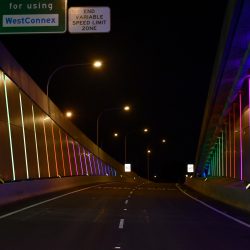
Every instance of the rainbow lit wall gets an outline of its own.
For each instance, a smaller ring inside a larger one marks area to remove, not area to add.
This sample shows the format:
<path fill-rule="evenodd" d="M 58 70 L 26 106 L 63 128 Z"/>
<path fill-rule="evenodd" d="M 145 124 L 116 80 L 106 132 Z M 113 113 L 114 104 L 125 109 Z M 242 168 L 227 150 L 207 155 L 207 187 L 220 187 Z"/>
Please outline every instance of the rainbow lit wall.
<path fill-rule="evenodd" d="M 233 0 L 229 2 L 222 31 L 216 59 L 209 90 L 203 121 L 196 158 L 196 174 L 199 176 L 210 176 L 231 178 L 243 181 L 250 181 L 250 117 L 249 113 L 250 101 L 250 30 L 250 0 Z"/>
<path fill-rule="evenodd" d="M 3 182 L 47 178 L 73 176 L 117 176 L 123 173 L 123 166 L 99 148 L 64 116 L 60 110 L 49 99 L 51 111 L 50 116 L 48 116 L 48 101 L 47 97 L 15 60 L 0 42 L 0 149 L 0 181 Z"/>

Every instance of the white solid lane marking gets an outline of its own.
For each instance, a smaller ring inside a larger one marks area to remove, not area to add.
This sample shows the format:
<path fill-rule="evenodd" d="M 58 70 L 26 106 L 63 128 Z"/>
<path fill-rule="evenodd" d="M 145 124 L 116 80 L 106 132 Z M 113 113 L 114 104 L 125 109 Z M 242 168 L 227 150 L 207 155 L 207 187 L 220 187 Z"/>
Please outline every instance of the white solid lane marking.
<path fill-rule="evenodd" d="M 119 229 L 123 229 L 124 223 L 124 219 L 120 219 L 119 225 Z"/>
<path fill-rule="evenodd" d="M 192 196 L 187 193 L 176 184 L 176 186 L 179 190 L 190 198 L 198 202 L 214 211 L 236 222 L 249 228 L 250 228 L 250 224 L 247 223 L 234 217 L 227 214 L 223 212 L 222 211 L 215 208 L 200 200 Z"/>
<path fill-rule="evenodd" d="M 62 198 L 69 195 L 86 190 L 100 186 L 101 185 L 97 185 L 93 186 L 84 188 L 71 192 L 58 196 L 55 197 L 44 201 L 40 202 L 34 204 L 14 211 L 0 216 L 0 219 L 2 219 L 18 213 L 34 207 L 47 203 L 51 201 L 58 200 L 56 199 Z"/>
<path fill-rule="evenodd" d="M 128 204 L 128 200 L 126 200 L 125 202 L 126 206 Z"/>

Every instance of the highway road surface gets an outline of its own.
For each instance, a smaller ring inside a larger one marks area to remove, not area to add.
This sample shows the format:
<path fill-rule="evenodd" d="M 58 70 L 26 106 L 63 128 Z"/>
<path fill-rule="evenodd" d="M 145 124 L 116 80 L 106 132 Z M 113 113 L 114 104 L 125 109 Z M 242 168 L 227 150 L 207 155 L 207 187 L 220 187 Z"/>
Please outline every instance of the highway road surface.
<path fill-rule="evenodd" d="M 242 213 L 205 199 L 184 188 L 174 184 L 140 183 L 128 183 L 122 182 L 80 187 L 76 189 L 40 197 L 2 207 L 0 211 L 0 250 L 20 250 L 24 249 L 41 250 L 109 250 L 113 249 L 132 250 L 204 250 L 208 249 L 215 250 L 229 250 L 233 249 L 242 250 L 250 250 L 250 226 L 249 214 Z"/>

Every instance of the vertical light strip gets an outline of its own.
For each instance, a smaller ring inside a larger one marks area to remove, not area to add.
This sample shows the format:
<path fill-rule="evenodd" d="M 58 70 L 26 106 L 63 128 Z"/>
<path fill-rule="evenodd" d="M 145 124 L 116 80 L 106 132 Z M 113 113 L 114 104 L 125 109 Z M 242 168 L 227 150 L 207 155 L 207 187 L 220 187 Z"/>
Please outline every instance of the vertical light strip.
<path fill-rule="evenodd" d="M 97 175 L 96 167 L 95 158 L 94 154 L 92 154 L 92 159 L 94 170 L 94 174 Z"/>
<path fill-rule="evenodd" d="M 24 149 L 25 157 L 26 173 L 26 178 L 29 179 L 29 175 L 28 162 L 27 157 L 26 142 L 25 134 L 24 121 L 23 116 L 22 101 L 21 94 L 19 91 L 19 97 L 20 107 L 21 117 L 22 127 L 23 139 Z"/>
<path fill-rule="evenodd" d="M 225 161 L 225 176 L 228 177 L 228 137 L 227 124 L 225 127 L 225 145 L 226 147 L 225 158 L 226 156 Z"/>
<path fill-rule="evenodd" d="M 60 145 L 61 149 L 62 157 L 63 168 L 64 176 L 66 176 L 65 166 L 64 157 L 63 149 L 62 140 L 61 131 L 59 127 L 59 133 L 60 141 Z"/>
<path fill-rule="evenodd" d="M 218 167 L 218 176 L 221 176 L 221 139 L 219 136 L 218 141 L 218 164 L 219 162 Z"/>
<path fill-rule="evenodd" d="M 104 164 L 104 171 L 105 175 L 107 175 L 107 171 L 106 164 Z"/>
<path fill-rule="evenodd" d="M 243 157 L 242 152 L 243 154 L 242 149 L 243 149 L 242 136 L 242 93 L 240 90 L 239 95 L 239 108 L 240 122 L 239 120 L 240 124 L 240 132 L 239 130 L 240 136 L 240 180 L 243 180 Z"/>
<path fill-rule="evenodd" d="M 88 152 L 88 157 L 90 165 L 90 170 L 92 176 L 93 174 L 92 167 L 91 158 L 91 154 L 92 153 Z"/>
<path fill-rule="evenodd" d="M 218 158 L 219 160 L 218 153 L 218 145 L 216 142 L 216 176 L 218 176 L 219 170 L 218 168 L 219 166 Z"/>
<path fill-rule="evenodd" d="M 72 177 L 72 169 L 70 155 L 69 147 L 67 133 L 66 136 L 66 143 L 67 147 L 68 157 L 70 169 L 70 174 Z"/>
<path fill-rule="evenodd" d="M 224 131 L 222 131 L 221 138 L 221 158 L 222 162 L 221 160 L 222 172 L 222 176 L 224 176 L 224 171 L 225 173 L 224 168 Z"/>
<path fill-rule="evenodd" d="M 46 134 L 45 119 L 47 120 L 47 118 L 43 119 L 44 134 L 45 142 L 46 155 L 47 159 L 48 173 L 48 177 L 52 176 L 50 174 L 50 172 L 49 159 L 48 154 L 47 139 Z"/>
<path fill-rule="evenodd" d="M 100 160 L 97 156 L 96 160 L 97 159 L 98 173 L 99 177 L 101 174 L 100 173 L 100 169 L 99 162 Z"/>
<path fill-rule="evenodd" d="M 234 147 L 233 162 L 233 177 L 236 178 L 236 135 L 235 137 L 236 131 L 236 122 L 235 107 L 235 102 L 233 105 L 233 135 Z"/>
<path fill-rule="evenodd" d="M 232 177 L 232 135 L 231 120 L 231 111 L 229 111 L 229 177 Z"/>
<path fill-rule="evenodd" d="M 54 155 L 56 170 L 56 174 L 57 178 L 59 176 L 58 165 L 57 160 L 56 147 L 54 133 L 54 128 L 52 120 L 51 123 L 51 127 L 52 135 L 53 143 Z"/>
<path fill-rule="evenodd" d="M 80 162 L 81 170 L 81 174 L 84 175 L 82 163 L 82 159 L 81 155 L 80 146 L 78 142 L 78 151 Z"/>
<path fill-rule="evenodd" d="M 84 147 L 82 148 L 84 159 L 85 165 L 86 175 L 89 175 L 88 171 L 88 167 L 86 157 L 86 153 L 84 149 Z"/>
<path fill-rule="evenodd" d="M 6 83 L 6 76 L 2 73 L 4 84 L 5 99 L 6 105 L 7 116 L 8 126 L 9 137 L 10 147 L 11 156 L 12 170 L 12 174 L 13 180 L 16 180 L 15 172 L 15 168 L 13 152 L 12 137 L 10 121 L 10 117 L 8 101 L 8 97 Z"/>
<path fill-rule="evenodd" d="M 38 178 L 40 178 L 41 177 L 40 170 L 39 158 L 39 154 L 37 140 L 36 129 L 35 118 L 33 104 L 32 105 L 32 112 L 33 122 L 34 134 L 35 142 L 36 152 L 37 164 Z"/>
<path fill-rule="evenodd" d="M 74 156 L 75 167 L 76 171 L 76 175 L 78 176 L 79 175 L 78 172 L 78 167 L 76 158 L 75 149 L 74 142 L 72 139 L 72 144 Z"/>

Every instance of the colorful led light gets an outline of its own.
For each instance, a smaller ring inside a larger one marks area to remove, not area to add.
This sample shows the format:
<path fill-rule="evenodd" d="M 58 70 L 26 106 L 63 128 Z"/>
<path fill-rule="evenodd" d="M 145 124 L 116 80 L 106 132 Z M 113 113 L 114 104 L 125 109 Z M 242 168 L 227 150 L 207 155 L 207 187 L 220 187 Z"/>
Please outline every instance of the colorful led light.
<path fill-rule="evenodd" d="M 78 142 L 78 153 L 80 161 L 81 170 L 81 174 L 84 175 L 82 163 L 82 159 L 81 155 L 80 146 Z"/>
<path fill-rule="evenodd" d="M 49 162 L 48 151 L 47 142 L 46 129 L 45 125 L 45 121 L 43 118 L 43 122 L 44 134 L 45 143 L 46 155 L 47 160 L 48 172 L 48 177 L 52 176 L 50 174 L 50 167 Z"/>
<path fill-rule="evenodd" d="M 235 106 L 235 102 L 233 105 L 233 133 L 234 131 L 233 136 L 233 143 L 234 147 L 233 158 L 233 176 L 235 179 L 236 175 L 236 134 L 235 136 L 236 130 L 236 121 Z"/>
<path fill-rule="evenodd" d="M 243 162 L 242 147 L 242 93 L 240 90 L 239 95 L 239 109 L 240 119 L 239 123 L 240 121 L 240 126 L 239 131 L 240 129 L 239 133 L 240 131 L 240 180 L 243 180 Z"/>
<path fill-rule="evenodd" d="M 89 175 L 88 170 L 87 162 L 86 157 L 86 153 L 84 149 L 84 146 L 82 149 L 84 158 L 86 173 L 86 175 Z"/>
<path fill-rule="evenodd" d="M 9 138 L 10 148 L 11 156 L 12 170 L 12 174 L 13 180 L 16 180 L 15 172 L 15 168 L 13 152 L 12 137 L 10 121 L 10 117 L 8 101 L 7 86 L 6 87 L 7 76 L 6 76 L 2 73 L 3 80 L 4 84 L 5 100 L 6 104 L 7 117 L 8 125 Z"/>
<path fill-rule="evenodd" d="M 56 176 L 59 176 L 58 167 L 57 158 L 56 149 L 55 140 L 54 133 L 54 129 L 53 122 L 51 122 L 51 127 L 53 142 L 54 156 L 55 162 L 56 172 Z"/>
<path fill-rule="evenodd" d="M 72 177 L 72 169 L 70 155 L 69 146 L 67 134 L 66 135 L 66 143 L 67 147 L 68 157 L 70 169 L 70 174 Z"/>
<path fill-rule="evenodd" d="M 23 140 L 24 148 L 25 158 L 26 174 L 26 178 L 29 179 L 29 173 L 28 162 L 27 157 L 26 142 L 25 134 L 24 121 L 23 116 L 22 101 L 21 94 L 19 91 L 19 102 L 20 106 L 21 118 L 22 126 Z"/>
<path fill-rule="evenodd" d="M 72 139 L 72 143 L 74 158 L 76 173 L 77 177 L 78 175 L 78 167 L 76 158 L 75 149 L 74 142 Z"/>
<path fill-rule="evenodd" d="M 38 178 L 40 178 L 41 177 L 40 170 L 39 158 L 39 154 L 37 140 L 36 129 L 35 118 L 33 104 L 32 105 L 32 114 L 33 120 L 34 136 L 35 140 L 36 154 L 37 162 Z"/>
<path fill-rule="evenodd" d="M 62 157 L 63 168 L 64 176 L 66 176 L 65 165 L 64 158 L 63 147 L 62 140 L 61 131 L 59 127 L 59 133 L 60 141 L 60 145 L 61 149 Z"/>

